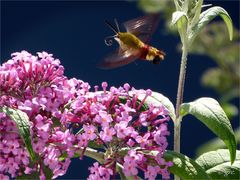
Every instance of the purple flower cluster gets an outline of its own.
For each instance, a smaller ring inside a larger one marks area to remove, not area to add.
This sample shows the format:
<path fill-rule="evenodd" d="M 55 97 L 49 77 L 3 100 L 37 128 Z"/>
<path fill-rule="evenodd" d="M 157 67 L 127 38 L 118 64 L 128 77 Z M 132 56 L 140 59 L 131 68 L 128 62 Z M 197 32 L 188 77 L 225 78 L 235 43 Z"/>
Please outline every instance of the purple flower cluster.
<path fill-rule="evenodd" d="M 91 93 L 89 84 L 80 80 L 74 79 L 69 79 L 63 75 L 64 69 L 59 60 L 54 59 L 51 54 L 44 52 L 34 56 L 23 50 L 21 53 L 13 53 L 12 59 L 3 64 L 0 68 L 0 107 L 5 106 L 16 108 L 25 112 L 28 116 L 30 120 L 32 145 L 34 150 L 38 157 L 36 162 L 32 163 L 22 139 L 14 122 L 5 113 L 0 113 L 0 179 L 7 179 L 10 175 L 12 178 L 26 174 L 38 173 L 41 180 L 46 178 L 46 168 L 50 169 L 53 174 L 52 179 L 65 174 L 71 161 L 78 154 L 81 160 L 90 147 L 98 150 L 103 157 L 100 163 L 96 162 L 93 166 L 89 168 L 90 172 L 88 179 L 110 179 L 116 177 L 117 173 L 123 174 L 129 176 L 137 177 L 140 172 L 143 172 L 146 179 L 155 179 L 158 174 L 161 174 L 164 179 L 169 179 L 169 174 L 168 169 L 173 163 L 167 162 L 163 159 L 163 155 L 168 145 L 166 137 L 169 133 L 167 129 L 167 122 L 169 118 L 167 109 L 163 106 L 144 105 L 146 98 L 151 95 L 151 90 L 136 90 L 127 84 L 119 88 L 111 87 L 107 91 L 107 82 L 102 83 L 102 91 L 99 91 L 99 87 L 95 85 L 95 91 Z M 139 97 L 143 97 L 141 101 Z"/>

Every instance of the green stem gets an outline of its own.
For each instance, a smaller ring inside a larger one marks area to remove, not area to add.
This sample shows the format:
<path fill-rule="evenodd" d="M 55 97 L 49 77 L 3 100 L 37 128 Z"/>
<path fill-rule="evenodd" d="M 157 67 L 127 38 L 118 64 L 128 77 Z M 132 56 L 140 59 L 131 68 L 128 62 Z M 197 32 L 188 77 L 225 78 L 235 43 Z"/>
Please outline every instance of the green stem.
<path fill-rule="evenodd" d="M 182 52 L 181 64 L 179 76 L 178 87 L 177 95 L 176 110 L 176 118 L 178 119 L 180 115 L 180 105 L 182 104 L 183 100 L 184 85 L 185 81 L 186 67 L 187 61 L 187 57 L 188 51 L 186 45 L 183 45 Z"/>
<path fill-rule="evenodd" d="M 179 75 L 178 88 L 177 94 L 176 111 L 176 119 L 174 123 L 174 151 L 180 153 L 180 143 L 181 121 L 182 117 L 180 115 L 180 105 L 182 104 L 183 100 L 184 85 L 185 79 L 186 70 L 187 58 L 188 51 L 186 46 L 184 42 L 183 43 L 182 54 L 180 71 Z M 175 175 L 175 180 L 181 179 Z"/>

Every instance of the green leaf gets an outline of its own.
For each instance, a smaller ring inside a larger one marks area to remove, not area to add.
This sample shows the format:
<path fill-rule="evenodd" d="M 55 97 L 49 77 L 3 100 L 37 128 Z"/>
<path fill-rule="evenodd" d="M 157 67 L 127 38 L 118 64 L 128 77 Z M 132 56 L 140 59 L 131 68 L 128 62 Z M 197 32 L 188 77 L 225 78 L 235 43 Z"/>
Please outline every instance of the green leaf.
<path fill-rule="evenodd" d="M 177 24 L 178 26 L 178 28 L 182 28 L 186 23 L 187 22 L 188 22 L 187 14 L 185 12 L 181 11 L 177 11 L 173 13 L 172 16 L 172 24 L 175 25 Z"/>
<path fill-rule="evenodd" d="M 65 152 L 60 156 L 59 156 L 58 160 L 60 161 L 64 161 L 68 156 L 67 152 Z M 78 155 L 77 157 L 79 157 Z"/>
<path fill-rule="evenodd" d="M 169 168 L 169 171 L 174 174 L 183 179 L 206 179 L 204 180 L 210 179 L 210 178 L 203 168 L 197 164 L 194 160 L 180 153 L 178 153 L 171 151 L 166 151 L 164 154 L 164 158 L 166 161 L 170 161 L 173 162 L 173 166 Z"/>
<path fill-rule="evenodd" d="M 30 128 L 29 119 L 26 113 L 19 110 L 4 106 L 0 108 L 0 112 L 3 112 L 9 116 L 11 120 L 13 120 L 16 124 L 19 131 L 19 133 L 24 142 L 27 149 L 32 160 L 34 161 L 36 158 L 35 154 L 32 147 L 30 135 Z"/>
<path fill-rule="evenodd" d="M 52 127 L 60 127 L 61 126 L 60 119 L 56 118 L 57 117 L 53 117 L 51 118 L 53 122 Z"/>
<path fill-rule="evenodd" d="M 178 30 L 181 40 L 181 41 L 184 45 L 186 42 L 185 43 L 186 39 L 186 34 L 187 30 L 188 18 L 186 13 L 182 11 L 177 11 L 173 13 L 172 16 L 172 23 L 173 25 L 177 25 Z"/>
<path fill-rule="evenodd" d="M 52 179 L 53 175 L 53 174 L 52 170 L 48 167 L 42 164 L 44 174 L 46 179 L 48 180 Z"/>
<path fill-rule="evenodd" d="M 236 142 L 234 134 L 229 120 L 225 113 L 217 101 L 211 98 L 201 98 L 189 103 L 185 103 L 181 105 L 180 110 L 180 114 L 183 116 L 187 114 L 190 114 L 194 116 L 199 120 L 202 122 L 210 129 L 220 138 L 222 139 L 228 148 L 231 155 L 231 162 L 233 163 L 236 157 Z"/>
<path fill-rule="evenodd" d="M 240 175 L 240 151 L 237 151 L 237 157 L 234 163 L 231 165 L 230 159 L 230 155 L 228 151 L 224 149 L 220 149 L 222 150 L 212 151 L 208 152 L 200 156 L 196 161 L 207 173 L 212 179 L 239 179 Z"/>
<path fill-rule="evenodd" d="M 201 13 L 199 19 L 198 23 L 192 28 L 192 31 L 189 37 L 190 39 L 194 39 L 199 32 L 213 19 L 217 16 L 221 16 L 225 23 L 228 29 L 229 33 L 230 40 L 232 40 L 233 34 L 233 27 L 231 18 L 227 12 L 226 10 L 221 7 L 215 6 L 216 7 L 212 7 Z"/>

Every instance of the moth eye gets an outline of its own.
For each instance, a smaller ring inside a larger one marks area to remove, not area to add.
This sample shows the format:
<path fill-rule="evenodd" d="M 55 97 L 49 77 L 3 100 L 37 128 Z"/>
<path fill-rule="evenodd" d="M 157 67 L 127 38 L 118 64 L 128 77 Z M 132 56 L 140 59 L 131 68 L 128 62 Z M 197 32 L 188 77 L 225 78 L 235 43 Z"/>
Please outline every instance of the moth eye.
<path fill-rule="evenodd" d="M 159 64 L 161 60 L 159 57 L 160 56 L 156 56 L 153 60 L 153 62 L 152 60 L 153 64 Z"/>

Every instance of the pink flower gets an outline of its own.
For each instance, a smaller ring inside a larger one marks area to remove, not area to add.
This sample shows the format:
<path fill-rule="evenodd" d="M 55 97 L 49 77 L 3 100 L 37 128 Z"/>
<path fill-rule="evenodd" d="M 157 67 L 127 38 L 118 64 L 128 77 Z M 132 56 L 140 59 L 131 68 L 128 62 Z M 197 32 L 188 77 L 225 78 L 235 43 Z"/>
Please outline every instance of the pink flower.
<path fill-rule="evenodd" d="M 160 128 L 156 129 L 158 130 L 154 132 L 154 140 L 157 144 L 162 146 L 162 147 L 166 148 L 168 144 L 167 141 L 166 135 L 169 135 L 169 131 L 168 133 L 166 124 L 162 124 L 161 123 Z"/>
<path fill-rule="evenodd" d="M 0 175 L 0 179 L 3 180 L 9 180 L 9 177 L 7 175 L 1 174 Z"/>
<path fill-rule="evenodd" d="M 124 138 L 130 134 L 131 132 L 130 128 L 127 128 L 128 124 L 128 122 L 124 121 L 120 121 L 122 122 L 117 123 L 114 128 L 115 128 L 115 129 L 117 133 L 117 137 L 120 138 Z"/>
<path fill-rule="evenodd" d="M 42 170 L 39 177 L 40 180 L 46 180 L 46 177 L 44 173 L 43 172 Z"/>
<path fill-rule="evenodd" d="M 163 179 L 170 179 L 170 174 L 168 170 L 168 169 L 167 165 L 165 168 L 161 169 L 160 170 L 160 174 L 161 174 Z"/>
<path fill-rule="evenodd" d="M 169 119 L 169 112 L 163 105 L 157 106 L 153 104 L 148 104 L 146 109 L 146 98 L 152 94 L 151 90 L 136 90 L 128 84 L 118 88 L 110 87 L 107 91 L 108 85 L 105 81 L 102 85 L 103 92 L 99 92 L 97 87 L 91 93 L 89 83 L 74 78 L 68 79 L 64 74 L 64 69 L 61 65 L 59 59 L 54 59 L 52 55 L 45 52 L 37 53 L 36 57 L 25 51 L 21 52 L 12 54 L 12 59 L 8 61 L 0 66 L 0 106 L 6 106 L 19 109 L 27 113 L 29 118 L 30 130 L 30 137 L 34 152 L 39 160 L 32 162 L 25 146 L 15 122 L 10 119 L 5 113 L 0 113 L 0 134 L 1 138 L 0 147 L 0 177 L 4 179 L 8 175 L 13 178 L 25 174 L 40 173 L 40 179 L 46 179 L 42 163 L 53 171 L 53 178 L 64 175 L 68 168 L 72 157 L 80 152 L 80 159 L 88 150 L 87 146 L 101 148 L 105 156 L 101 165 L 94 163 L 93 167 L 89 168 L 91 173 L 87 179 L 111 179 L 116 177 L 116 163 L 120 163 L 123 167 L 123 173 L 127 176 L 133 176 L 145 173 L 145 178 L 154 179 L 157 174 L 161 174 L 163 178 L 169 178 L 168 168 L 173 164 L 164 160 L 163 156 L 168 144 L 166 137 L 170 134 L 167 128 L 167 122 Z M 156 157 L 145 154 L 149 151 L 154 151 L 158 152 Z"/>
<path fill-rule="evenodd" d="M 40 140 L 36 143 L 31 144 L 33 145 L 33 148 L 34 152 L 38 153 L 42 153 L 44 150 L 45 146 L 45 142 L 40 139 L 38 139 Z"/>
<path fill-rule="evenodd" d="M 98 136 L 95 134 L 96 128 L 92 125 L 83 125 L 83 128 L 87 137 L 88 137 L 88 140 L 93 140 Z"/>
<path fill-rule="evenodd" d="M 136 152 L 138 151 L 133 150 L 129 150 L 128 153 L 129 157 L 130 157 L 137 163 L 145 162 L 143 161 L 146 160 L 142 157 L 144 157 L 143 154 Z"/>
<path fill-rule="evenodd" d="M 105 106 L 101 103 L 97 102 L 93 102 L 90 106 L 91 113 L 94 114 L 94 115 L 99 113 L 99 112 L 104 110 L 105 108 Z M 99 118 L 101 118 L 100 116 Z M 100 123 L 100 120 L 99 121 Z"/>
<path fill-rule="evenodd" d="M 77 136 L 78 142 L 78 147 L 82 148 L 80 147 L 86 147 L 88 143 L 88 136 L 85 134 L 80 134 Z"/>
<path fill-rule="evenodd" d="M 147 114 L 145 113 L 141 113 L 139 117 L 139 119 L 141 123 L 143 126 L 147 126 L 149 123 L 145 120 L 147 120 Z"/>
<path fill-rule="evenodd" d="M 75 137 L 72 133 L 71 134 L 68 128 L 64 133 L 62 137 L 63 138 L 62 143 L 62 144 L 67 146 L 68 147 L 72 147 L 73 146 L 73 142 L 74 142 L 76 138 Z"/>
<path fill-rule="evenodd" d="M 58 150 L 53 147 L 49 147 L 48 149 L 47 147 L 47 152 L 48 152 L 44 159 L 44 164 L 49 166 L 50 169 L 54 170 L 55 168 L 58 164 L 58 158 L 60 154 L 59 150 Z"/>
<path fill-rule="evenodd" d="M 24 103 L 20 102 L 19 101 L 18 108 L 19 109 L 23 111 L 31 111 L 32 109 L 33 104 L 32 103 L 30 100 L 25 100 L 25 102 Z"/>
<path fill-rule="evenodd" d="M 24 173 L 27 174 L 31 174 L 32 168 L 26 167 L 25 168 Z"/>
<path fill-rule="evenodd" d="M 129 102 L 128 100 L 126 104 L 120 104 L 122 109 L 125 110 L 122 112 L 126 111 L 128 113 L 133 113 L 137 111 L 128 104 L 130 104 L 130 100 Z M 128 119 L 129 120 L 127 117 L 126 120 Z M 130 118 L 130 120 L 131 120 L 131 119 Z"/>
<path fill-rule="evenodd" d="M 25 165 L 28 165 L 29 163 L 29 157 L 28 152 L 21 149 L 20 148 L 16 157 L 16 160 L 21 161 L 23 161 L 21 162 Z"/>
<path fill-rule="evenodd" d="M 104 93 L 106 93 L 106 89 L 108 85 L 107 82 L 102 82 L 102 87 L 104 91 Z"/>
<path fill-rule="evenodd" d="M 133 176 L 138 174 L 137 165 L 135 161 L 133 161 L 133 159 L 129 156 L 127 156 L 123 159 L 125 160 L 123 164 L 123 171 L 126 176 Z"/>
<path fill-rule="evenodd" d="M 165 165 L 166 163 L 165 159 L 163 157 L 163 153 L 161 152 L 159 152 L 156 157 L 156 159 L 159 165 Z"/>
<path fill-rule="evenodd" d="M 131 111 L 127 112 L 129 111 L 125 111 L 125 108 L 123 112 L 122 110 L 120 114 L 122 115 L 120 116 L 118 116 L 117 121 L 118 122 L 124 121 L 129 122 L 132 120 L 132 116 L 131 116 L 128 114 L 132 112 Z"/>
<path fill-rule="evenodd" d="M 149 136 L 150 138 L 150 133 L 146 133 L 142 138 L 142 136 L 138 136 L 137 135 L 136 140 L 140 145 L 142 147 L 143 147 L 148 144 L 150 144 L 150 141 L 148 141 Z"/>
<path fill-rule="evenodd" d="M 103 167 L 104 166 L 99 166 L 99 164 L 100 163 L 96 162 L 92 165 L 94 166 L 89 168 L 91 174 L 89 175 L 88 180 L 92 180 L 101 179 L 106 180 L 110 179 L 110 177 L 113 173 L 113 171 L 111 169 Z"/>
<path fill-rule="evenodd" d="M 154 166 L 148 165 L 147 167 L 147 171 L 145 173 L 145 178 L 151 180 L 155 180 L 156 177 L 159 171 L 160 171 L 160 167 L 158 166 Z"/>
<path fill-rule="evenodd" d="M 17 162 L 16 163 L 14 158 L 8 158 L 7 164 L 8 172 L 9 173 L 10 173 L 12 177 L 15 177 L 16 173 L 15 175 L 16 172 L 19 168 L 19 166 Z"/>
<path fill-rule="evenodd" d="M 104 127 L 103 131 L 101 131 L 99 135 L 100 135 L 100 137 L 103 141 L 108 142 L 112 140 L 114 134 L 115 136 L 116 132 L 115 132 L 114 128 Z"/>
<path fill-rule="evenodd" d="M 6 160 L 8 160 L 6 158 L 2 157 L 0 157 L 0 172 L 4 172 L 7 168 Z"/>
<path fill-rule="evenodd" d="M 36 125 L 37 126 L 42 126 L 44 123 L 44 119 L 42 115 L 40 114 L 39 114 L 35 117 Z"/>
<path fill-rule="evenodd" d="M 38 134 L 39 134 L 39 137 L 40 135 L 42 139 L 48 139 L 49 135 L 50 125 L 51 127 L 50 123 L 46 123 L 46 124 L 39 126 L 40 125 L 36 126 Z"/>
<path fill-rule="evenodd" d="M 18 141 L 14 140 L 9 140 L 6 145 L 7 145 L 7 147 L 5 151 L 6 154 L 6 150 L 9 150 L 8 153 L 11 152 L 15 155 L 18 154 L 19 150 L 19 148 L 18 150 L 19 145 Z"/>
<path fill-rule="evenodd" d="M 135 143 L 132 139 L 129 139 L 127 143 L 128 145 L 128 146 L 132 147 L 136 144 Z"/>
<path fill-rule="evenodd" d="M 99 114 L 99 116 L 96 116 L 95 120 L 99 123 L 104 127 L 105 127 L 109 126 L 109 122 L 110 123 L 113 121 L 111 117 L 106 111 L 101 111 L 100 109 Z"/>
<path fill-rule="evenodd" d="M 84 104 L 83 104 L 85 100 L 85 97 L 81 96 L 79 97 L 75 100 L 74 101 L 71 105 L 71 106 L 74 110 L 75 113 L 79 111 L 83 108 L 84 108 Z"/>

